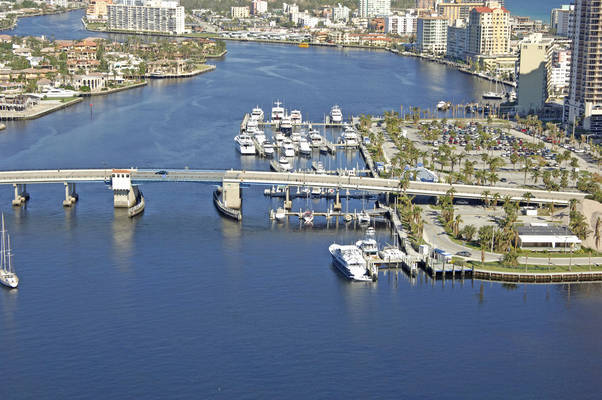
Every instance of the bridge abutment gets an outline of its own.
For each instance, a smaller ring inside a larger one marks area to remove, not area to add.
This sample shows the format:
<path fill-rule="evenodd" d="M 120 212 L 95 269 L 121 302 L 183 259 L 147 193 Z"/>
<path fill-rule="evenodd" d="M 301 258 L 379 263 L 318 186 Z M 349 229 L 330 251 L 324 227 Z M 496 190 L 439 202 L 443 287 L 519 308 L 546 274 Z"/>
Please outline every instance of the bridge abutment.
<path fill-rule="evenodd" d="M 62 203 L 64 207 L 70 207 L 76 203 L 78 199 L 78 195 L 76 192 L 75 187 L 75 183 L 70 183 L 66 182 L 64 183 L 65 187 L 65 199 Z"/>
<path fill-rule="evenodd" d="M 30 197 L 26 190 L 26 185 L 24 184 L 13 184 L 14 190 L 14 198 L 12 201 L 12 205 L 15 206 L 21 206 L 25 204 L 29 199 Z"/>
<path fill-rule="evenodd" d="M 131 182 L 131 170 L 113 170 L 112 175 L 112 186 L 114 198 L 114 208 L 129 208 L 137 204 L 136 192 L 133 189 Z"/>
<path fill-rule="evenodd" d="M 222 198 L 225 206 L 232 209 L 236 210 L 240 210 L 242 205 L 241 189 L 239 183 L 223 182 L 223 186 Z"/>

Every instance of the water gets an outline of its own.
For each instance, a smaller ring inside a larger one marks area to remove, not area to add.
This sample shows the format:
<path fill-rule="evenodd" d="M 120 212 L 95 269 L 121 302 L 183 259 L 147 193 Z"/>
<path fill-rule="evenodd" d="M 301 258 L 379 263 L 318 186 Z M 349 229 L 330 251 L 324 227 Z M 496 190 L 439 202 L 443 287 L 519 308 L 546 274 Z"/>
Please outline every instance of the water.
<path fill-rule="evenodd" d="M 550 16 L 552 8 L 559 8 L 564 4 L 570 4 L 571 0 L 534 0 L 530 1 L 518 0 L 505 0 L 505 5 L 513 15 L 528 16 L 532 18 L 541 20 L 545 23 L 550 23 Z"/>
<path fill-rule="evenodd" d="M 361 231 L 317 221 L 315 228 L 302 228 L 295 220 L 284 226 L 269 222 L 266 213 L 280 203 L 264 198 L 260 188 L 244 188 L 244 220 L 242 225 L 219 217 L 211 204 L 211 187 L 204 184 L 144 184 L 147 208 L 141 217 L 129 221 L 123 210 L 113 210 L 111 192 L 101 184 L 77 185 L 80 201 L 74 209 L 62 209 L 63 186 L 28 186 L 32 198 L 26 209 L 11 209 L 11 188 L 0 190 L 0 203 L 13 238 L 21 286 L 17 291 L 0 290 L 0 342 L 3 346 L 0 374 L 9 382 L 0 386 L 0 399 L 199 398 L 597 398 L 602 387 L 600 331 L 602 327 L 602 288 L 598 284 L 542 286 L 463 281 L 433 282 L 421 275 L 413 282 L 402 273 L 387 272 L 374 284 L 349 284 L 332 268 L 326 246 L 333 240 L 348 243 L 362 236 Z M 267 161 L 239 157 L 231 142 L 243 113 L 258 103 L 266 108 L 278 97 L 318 121 L 334 102 L 341 104 L 344 113 L 379 113 L 406 103 L 426 107 L 441 98 L 472 98 L 482 90 L 482 82 L 448 68 L 382 53 L 228 43 L 230 55 L 218 62 L 216 71 L 187 80 L 154 82 L 146 87 L 92 100 L 92 116 L 87 102 L 34 121 L 10 124 L 0 135 L 0 169 L 137 166 L 209 168 L 267 168 Z M 20 20 L 18 32 L 26 35 L 28 27 L 44 26 L 65 38 L 79 35 L 75 12 L 54 29 L 54 17 Z M 325 201 L 297 200 L 294 208 L 326 209 Z M 330 161 L 352 166 L 357 158 L 351 153 Z M 377 237 L 383 242 L 391 240 L 381 226 Z M 358 199 L 350 207 L 362 207 Z"/>

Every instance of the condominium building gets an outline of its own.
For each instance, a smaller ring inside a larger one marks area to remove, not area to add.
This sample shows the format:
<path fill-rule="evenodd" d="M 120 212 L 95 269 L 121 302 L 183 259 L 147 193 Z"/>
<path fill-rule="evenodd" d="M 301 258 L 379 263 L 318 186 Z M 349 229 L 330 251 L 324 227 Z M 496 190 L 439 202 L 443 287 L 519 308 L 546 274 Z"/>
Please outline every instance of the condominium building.
<path fill-rule="evenodd" d="M 565 97 L 568 93 L 568 89 L 570 80 L 571 56 L 571 51 L 569 46 L 555 45 L 552 54 L 547 70 L 548 76 L 547 86 L 548 98 L 557 100 Z"/>
<path fill-rule="evenodd" d="M 437 6 L 437 12 L 438 14 L 447 18 L 450 24 L 459 19 L 468 20 L 471 10 L 477 6 L 481 7 L 485 7 L 485 0 L 476 2 L 472 1 L 468 1 L 463 1 L 451 2 L 439 3 Z"/>
<path fill-rule="evenodd" d="M 113 3 L 112 0 L 91 0 L 88 5 L 86 12 L 86 19 L 90 21 L 106 21 L 108 16 L 107 5 Z"/>
<path fill-rule="evenodd" d="M 451 59 L 460 60 L 464 60 L 466 53 L 468 37 L 468 30 L 464 21 L 460 19 L 456 19 L 453 24 L 447 27 L 447 41 L 446 56 Z"/>
<path fill-rule="evenodd" d="M 562 5 L 562 8 L 556 8 L 552 9 L 551 14 L 551 28 L 555 30 L 557 35 L 562 36 L 568 37 L 570 33 L 570 28 L 572 19 L 574 15 L 574 5 Z"/>
<path fill-rule="evenodd" d="M 539 33 L 534 33 L 520 42 L 519 47 L 519 58 L 517 64 L 517 74 L 518 80 L 517 93 L 518 97 L 517 112 L 520 115 L 526 115 L 532 113 L 536 113 L 542 111 L 547 98 L 547 83 L 548 79 L 547 70 L 548 65 L 551 55 L 553 44 L 553 39 L 549 38 L 545 38 Z"/>
<path fill-rule="evenodd" d="M 430 53 L 438 55 L 446 54 L 447 42 L 447 32 L 448 22 L 445 17 L 435 16 L 430 16 L 428 17 L 420 17 L 417 21 L 417 36 L 416 41 L 418 49 L 421 53 Z"/>
<path fill-rule="evenodd" d="M 565 122 L 572 124 L 574 120 L 585 129 L 590 130 L 597 134 L 602 134 L 602 47 L 599 43 L 599 33 L 602 29 L 602 9 L 599 1 L 583 0 L 575 0 L 574 29 L 571 30 L 573 40 L 571 69 L 568 100 L 565 104 Z"/>
<path fill-rule="evenodd" d="M 263 0 L 253 0 L 252 3 L 252 11 L 253 15 L 260 15 L 266 13 L 268 9 L 268 5 L 267 1 Z"/>
<path fill-rule="evenodd" d="M 378 16 L 386 16 L 390 15 L 390 10 L 391 0 L 359 0 L 359 11 L 360 17 L 364 18 L 368 18 Z"/>
<path fill-rule="evenodd" d="M 418 9 L 423 9 L 434 10 L 437 2 L 437 0 L 416 0 L 415 3 L 415 8 Z"/>
<path fill-rule="evenodd" d="M 400 15 L 388 16 L 385 20 L 385 32 L 390 34 L 405 35 L 409 35 L 417 33 L 417 22 L 418 18 L 415 14 L 407 13 L 404 15 Z"/>
<path fill-rule="evenodd" d="M 350 20 L 351 10 L 347 7 L 340 4 L 336 4 L 338 5 L 332 9 L 332 20 L 335 22 L 348 21 Z"/>
<path fill-rule="evenodd" d="M 249 18 L 250 14 L 250 11 L 248 6 L 241 6 L 239 7 L 231 7 L 231 17 L 234 19 L 242 19 Z"/>
<path fill-rule="evenodd" d="M 182 34 L 185 30 L 185 16 L 184 7 L 180 6 L 177 1 L 162 1 L 155 0 L 151 1 L 147 1 L 144 6 L 134 6 L 118 4 L 107 4 L 108 21 L 107 25 L 109 29 L 132 31 L 157 32 L 176 34 Z"/>
<path fill-rule="evenodd" d="M 510 48 L 510 34 L 509 11 L 496 1 L 488 1 L 484 7 L 476 7 L 471 10 L 469 18 L 468 35 L 468 44 L 467 53 L 474 56 L 479 55 L 496 55 L 509 53 Z"/>

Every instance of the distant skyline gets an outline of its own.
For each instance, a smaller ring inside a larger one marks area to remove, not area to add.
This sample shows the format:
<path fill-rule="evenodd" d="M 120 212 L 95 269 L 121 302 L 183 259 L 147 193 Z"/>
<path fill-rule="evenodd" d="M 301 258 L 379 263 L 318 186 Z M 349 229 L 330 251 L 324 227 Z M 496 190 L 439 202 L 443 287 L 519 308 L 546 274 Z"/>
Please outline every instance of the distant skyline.
<path fill-rule="evenodd" d="M 528 1 L 522 0 L 505 0 L 505 5 L 507 9 L 509 9 L 512 15 L 529 16 L 534 19 L 541 19 L 546 23 L 550 23 L 550 15 L 551 9 L 559 7 L 563 4 L 570 4 L 571 0 L 532 0 Z"/>

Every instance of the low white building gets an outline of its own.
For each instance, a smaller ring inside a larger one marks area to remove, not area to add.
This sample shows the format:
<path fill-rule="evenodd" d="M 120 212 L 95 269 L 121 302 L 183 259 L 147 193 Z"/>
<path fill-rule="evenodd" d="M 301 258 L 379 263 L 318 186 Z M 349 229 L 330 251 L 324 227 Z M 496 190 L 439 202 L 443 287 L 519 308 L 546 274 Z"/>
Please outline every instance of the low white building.
<path fill-rule="evenodd" d="M 581 245 L 581 241 L 567 226 L 540 224 L 530 224 L 532 225 L 516 227 L 519 237 L 519 245 L 521 249 L 540 251 L 555 251 L 574 250 L 579 249 Z"/>

